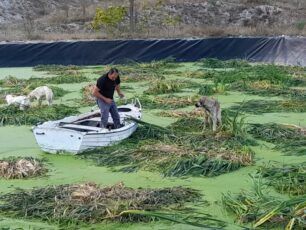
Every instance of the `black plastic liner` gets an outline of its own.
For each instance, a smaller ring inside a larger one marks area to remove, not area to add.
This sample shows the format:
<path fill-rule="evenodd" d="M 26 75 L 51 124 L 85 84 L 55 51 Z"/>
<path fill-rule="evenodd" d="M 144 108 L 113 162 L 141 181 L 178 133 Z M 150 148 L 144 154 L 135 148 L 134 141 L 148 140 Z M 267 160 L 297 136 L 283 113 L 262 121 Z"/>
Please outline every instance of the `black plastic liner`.
<path fill-rule="evenodd" d="M 291 65 L 306 66 L 306 37 L 287 37 L 283 36 L 270 38 L 264 37 L 228 38 L 190 39 L 154 40 L 114 40 L 110 41 L 106 40 L 65 42 L 27 43 L 6 43 L 0 44 L 0 67 L 16 67 L 35 66 L 41 64 L 82 65 L 93 65 L 119 63 L 124 63 L 130 60 L 141 62 L 146 62 L 163 59 L 171 57 L 180 62 L 196 61 L 203 58 L 216 58 L 224 60 L 233 59 L 243 59 L 254 62 L 263 62 L 287 65 Z"/>

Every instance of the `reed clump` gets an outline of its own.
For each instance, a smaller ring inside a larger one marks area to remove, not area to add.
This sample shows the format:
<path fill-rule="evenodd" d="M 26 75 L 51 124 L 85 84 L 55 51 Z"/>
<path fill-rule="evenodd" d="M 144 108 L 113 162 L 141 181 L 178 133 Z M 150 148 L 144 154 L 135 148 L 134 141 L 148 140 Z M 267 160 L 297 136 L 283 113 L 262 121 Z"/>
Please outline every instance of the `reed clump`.
<path fill-rule="evenodd" d="M 268 192 L 263 188 L 262 182 L 256 182 L 254 185 L 254 189 L 250 191 L 243 191 L 237 194 L 227 193 L 228 194 L 223 194 L 222 201 L 223 204 L 228 211 L 235 214 L 239 223 L 252 223 L 254 228 L 261 226 L 269 229 L 272 228 L 285 228 L 289 230 L 294 229 L 303 229 L 305 213 L 304 213 L 306 206 L 306 196 L 304 195 L 297 197 L 285 200 L 281 200 L 277 198 L 270 196 Z"/>
<path fill-rule="evenodd" d="M 232 171 L 245 166 L 254 164 L 254 152 L 243 143 L 234 134 L 222 133 L 203 132 L 202 120 L 186 118 L 178 120 L 177 122 L 166 128 L 161 127 L 143 122 L 140 122 L 140 126 L 133 136 L 123 142 L 119 145 L 89 151 L 84 153 L 81 157 L 93 160 L 96 164 L 109 167 L 116 171 L 133 172 L 141 169 L 151 171 L 158 171 L 165 176 L 215 176 Z"/>
<path fill-rule="evenodd" d="M 0 107 L 0 126 L 9 125 L 34 125 L 41 122 L 52 120 L 57 120 L 72 115 L 77 114 L 78 112 L 77 108 L 73 107 L 66 106 L 60 103 L 59 105 L 32 107 L 23 111 L 19 109 L 19 107 L 13 105 L 2 107 Z"/>
<path fill-rule="evenodd" d="M 246 113 L 259 115 L 257 114 L 269 113 L 290 112 L 306 112 L 306 101 L 304 100 L 251 100 L 244 102 L 240 103 L 237 105 L 232 106 L 228 109 L 235 111 L 239 110 Z"/>
<path fill-rule="evenodd" d="M 7 179 L 22 179 L 36 177 L 44 175 L 48 172 L 48 170 L 44 161 L 42 160 L 31 157 L 11 157 L 9 158 L 1 159 L 0 162 L 0 177 Z"/>
<path fill-rule="evenodd" d="M 6 214 L 21 217 L 40 219 L 46 221 L 53 221 L 61 223 L 76 223 L 80 222 L 91 223 L 97 223 L 105 221 L 134 222 L 150 221 L 159 219 L 157 214 L 154 215 L 155 212 L 169 210 L 182 210 L 186 202 L 194 202 L 200 200 L 200 194 L 196 191 L 192 189 L 180 187 L 153 189 L 142 189 L 144 188 L 135 189 L 127 187 L 122 183 L 106 187 L 102 187 L 94 183 L 87 183 L 83 184 L 69 184 L 54 186 L 50 186 L 28 190 L 19 189 L 14 192 L 3 195 L 0 198 L 2 204 L 0 210 Z"/>
<path fill-rule="evenodd" d="M 306 137 L 304 133 L 304 129 L 295 126 L 283 124 L 268 123 L 266 124 L 251 124 L 248 132 L 255 138 L 275 144 L 275 148 L 281 150 L 287 154 L 296 155 L 306 155 Z"/>
<path fill-rule="evenodd" d="M 200 96 L 179 96 L 173 95 L 169 94 L 171 95 L 160 96 L 156 96 L 154 97 L 146 95 L 140 96 L 139 99 L 144 107 L 144 108 L 149 109 L 161 109 L 165 110 L 183 108 L 189 106 L 194 106 L 197 101 L 198 101 L 199 97 Z"/>
<path fill-rule="evenodd" d="M 268 179 L 268 185 L 273 186 L 278 192 L 283 193 L 288 193 L 286 194 L 297 196 L 306 194 L 306 162 L 302 162 L 301 164 L 296 164 L 288 165 L 286 164 L 282 165 L 276 164 L 264 165 L 259 168 L 258 173 L 264 178 Z"/>

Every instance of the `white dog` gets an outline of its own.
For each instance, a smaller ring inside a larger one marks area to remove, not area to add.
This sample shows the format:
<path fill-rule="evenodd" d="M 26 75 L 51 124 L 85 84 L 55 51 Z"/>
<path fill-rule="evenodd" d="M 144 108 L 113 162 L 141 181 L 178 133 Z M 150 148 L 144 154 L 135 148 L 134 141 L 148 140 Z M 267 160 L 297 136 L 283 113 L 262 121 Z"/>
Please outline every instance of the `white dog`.
<path fill-rule="evenodd" d="M 30 92 L 28 96 L 30 100 L 34 98 L 35 98 L 39 101 L 38 102 L 40 106 L 43 98 L 44 99 L 45 98 L 49 106 L 52 104 L 53 98 L 53 93 L 51 89 L 49 87 L 45 86 L 41 86 L 34 89 L 34 90 Z"/>
<path fill-rule="evenodd" d="M 221 110 L 220 103 L 215 99 L 204 96 L 197 102 L 195 106 L 204 108 L 205 114 L 204 125 L 206 129 L 206 123 L 210 124 L 212 120 L 213 127 L 213 131 L 216 131 L 217 127 L 217 125 L 220 126 L 222 125 L 221 114 Z"/>
<path fill-rule="evenodd" d="M 28 97 L 24 96 L 19 96 L 7 95 L 6 98 L 5 98 L 8 105 L 12 105 L 11 104 L 19 106 L 20 109 L 23 110 L 28 107 L 30 106 L 30 101 Z"/>

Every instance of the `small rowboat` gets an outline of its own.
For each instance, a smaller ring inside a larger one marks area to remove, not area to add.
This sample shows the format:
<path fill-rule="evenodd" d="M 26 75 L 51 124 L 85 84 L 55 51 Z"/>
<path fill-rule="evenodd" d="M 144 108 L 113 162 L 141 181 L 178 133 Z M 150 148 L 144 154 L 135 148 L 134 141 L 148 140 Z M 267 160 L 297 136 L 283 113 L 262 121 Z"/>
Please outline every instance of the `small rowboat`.
<path fill-rule="evenodd" d="M 136 99 L 129 104 L 118 106 L 118 110 L 122 127 L 114 129 L 111 116 L 110 115 L 107 128 L 100 128 L 101 120 L 100 110 L 96 110 L 91 112 L 75 116 L 71 116 L 60 120 L 52 121 L 48 121 L 37 125 L 32 128 L 37 143 L 43 151 L 50 153 L 57 153 L 66 152 L 74 154 L 77 154 L 89 149 L 112 145 L 121 141 L 129 137 L 136 131 L 138 124 L 135 120 L 140 120 L 142 115 L 141 112 L 141 105 L 138 99 Z M 134 119 L 127 119 L 132 118 Z"/>

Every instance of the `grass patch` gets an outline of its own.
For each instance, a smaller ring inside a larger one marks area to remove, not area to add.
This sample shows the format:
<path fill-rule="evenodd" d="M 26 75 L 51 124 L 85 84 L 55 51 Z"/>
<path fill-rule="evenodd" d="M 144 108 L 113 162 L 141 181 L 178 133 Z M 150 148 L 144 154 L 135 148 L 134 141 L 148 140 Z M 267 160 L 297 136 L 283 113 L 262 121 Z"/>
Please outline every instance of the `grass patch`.
<path fill-rule="evenodd" d="M 84 106 L 92 106 L 96 104 L 96 99 L 92 94 L 93 90 L 95 86 L 95 84 L 90 84 L 88 85 L 87 85 L 83 87 L 82 86 L 81 92 L 82 96 L 81 105 Z"/>
<path fill-rule="evenodd" d="M 197 101 L 200 98 L 197 96 L 181 96 L 171 95 L 161 96 L 151 97 L 147 95 L 143 95 L 143 96 L 138 97 L 144 108 L 149 109 L 166 109 L 164 110 L 170 109 L 174 109 L 183 108 L 189 106 L 194 106 Z"/>
<path fill-rule="evenodd" d="M 260 64 L 262 65 L 257 65 L 241 67 L 232 70 L 224 71 L 214 71 L 210 77 L 208 74 L 207 78 L 213 80 L 215 84 L 227 85 L 230 89 L 235 90 L 246 92 L 246 93 L 264 96 L 280 96 L 297 98 L 304 99 L 306 95 L 306 91 L 302 89 L 295 89 L 290 87 L 295 86 L 306 86 L 306 79 L 303 71 L 299 68 L 281 66 L 271 65 L 264 65 Z"/>
<path fill-rule="evenodd" d="M 9 94 L 20 95 L 26 95 L 30 93 L 31 91 L 35 89 L 35 87 L 31 85 L 29 87 L 21 88 L 6 88 L 1 91 L 0 92 L 0 104 L 3 103 L 3 104 L 6 103 L 5 99 L 5 95 Z M 48 86 L 52 91 L 55 99 L 56 98 L 62 97 L 68 93 L 70 92 L 68 91 L 63 89 L 63 88 L 55 86 Z"/>
<path fill-rule="evenodd" d="M 67 106 L 60 104 L 61 105 L 44 106 L 32 108 L 22 111 L 17 107 L 12 105 L 3 107 L 0 108 L 0 126 L 9 125 L 34 125 L 41 122 L 52 120 L 56 120 L 61 119 L 67 116 L 73 115 L 78 113 L 77 108 Z"/>
<path fill-rule="evenodd" d="M 146 62 L 148 63 L 140 62 L 136 62 L 132 60 L 127 60 L 126 64 L 112 66 L 118 68 L 120 72 L 121 77 L 123 82 L 136 82 L 143 81 L 147 80 L 160 79 L 160 80 L 165 79 L 164 75 L 168 75 L 169 71 L 173 71 L 173 69 L 178 68 L 180 64 L 175 62 L 175 60 L 171 58 L 161 60 L 157 61 Z M 103 72 L 107 72 L 111 67 L 111 66 L 106 66 Z M 101 70 L 94 73 L 96 73 L 100 75 L 102 74 Z"/>
<path fill-rule="evenodd" d="M 204 112 L 203 110 L 195 109 L 191 111 L 177 111 L 179 110 L 165 111 L 160 112 L 156 115 L 164 117 L 183 118 L 195 118 L 204 117 Z"/>
<path fill-rule="evenodd" d="M 306 155 L 306 137 L 302 130 L 292 126 L 288 125 L 284 125 L 272 123 L 266 124 L 253 124 L 250 126 L 249 133 L 253 135 L 253 137 L 261 140 L 269 142 L 275 144 L 275 149 L 281 150 L 287 154 L 296 155 Z"/>
<path fill-rule="evenodd" d="M 69 74 L 64 75 L 61 75 L 53 77 L 38 78 L 32 77 L 28 79 L 19 79 L 11 76 L 6 78 L 2 80 L 0 80 L 0 86 L 8 88 L 12 88 L 16 90 L 16 92 L 20 92 L 23 88 L 30 89 L 34 89 L 39 86 L 54 84 L 62 84 L 77 83 L 86 82 L 90 80 L 85 76 L 81 74 Z"/>
<path fill-rule="evenodd" d="M 171 128 L 176 131 L 183 132 L 199 132 L 203 131 L 203 119 L 193 118 L 182 118 L 178 120 L 170 125 L 170 129 Z"/>
<path fill-rule="evenodd" d="M 201 65 L 206 68 L 235 68 L 250 67 L 250 65 L 247 61 L 243 60 L 234 59 L 232 60 L 227 60 L 225 61 L 214 58 L 205 58 L 201 60 L 200 61 Z"/>
<path fill-rule="evenodd" d="M 256 182 L 253 190 L 249 191 L 243 191 L 238 194 L 223 194 L 222 202 L 228 211 L 235 214 L 239 223 L 253 223 L 255 228 L 261 226 L 267 229 L 276 228 L 284 228 L 286 225 L 286 229 L 303 229 L 304 223 L 304 212 L 306 205 L 306 199 L 305 195 L 298 197 L 286 200 L 285 201 L 268 195 L 269 193 L 265 191 L 263 187 L 262 182 Z"/>
<path fill-rule="evenodd" d="M 0 197 L 2 203 L 0 210 L 10 216 L 24 217 L 34 219 L 40 219 L 45 221 L 58 222 L 63 224 L 84 222 L 87 223 L 97 223 L 105 221 L 132 222 L 137 222 L 159 220 L 158 215 L 154 215 L 155 211 L 176 210 L 183 210 L 185 203 L 199 201 L 201 195 L 193 189 L 179 187 L 155 189 L 145 189 L 141 188 L 137 189 L 130 188 L 121 183 L 107 187 L 101 187 L 93 183 L 82 184 L 51 186 L 27 190 L 19 189 L 12 193 L 6 194 Z"/>
<path fill-rule="evenodd" d="M 245 92 L 249 94 L 255 95 L 266 96 L 281 96 L 286 98 L 299 99 L 306 99 L 306 90 L 302 89 L 296 89 L 288 87 L 289 86 L 271 84 L 271 83 L 265 80 L 261 81 L 247 82 L 242 83 L 241 81 L 236 82 L 231 85 L 231 89 L 237 91 Z"/>
<path fill-rule="evenodd" d="M 181 73 L 183 74 L 178 74 L 186 78 L 204 79 L 206 79 L 214 78 L 214 73 L 213 71 L 197 70 L 195 71 L 188 71 Z"/>
<path fill-rule="evenodd" d="M 131 73 L 127 75 L 125 75 L 121 77 L 120 77 L 122 82 L 131 83 L 136 82 L 140 82 L 147 81 L 151 80 L 155 78 L 155 76 L 151 75 L 143 74 L 136 72 L 135 73 Z M 160 80 L 164 79 L 164 77 L 160 77 Z"/>
<path fill-rule="evenodd" d="M 304 163 L 293 165 L 286 165 L 272 164 L 263 166 L 259 168 L 258 173 L 264 178 L 268 179 L 268 185 L 273 186 L 278 192 L 296 196 L 306 194 L 306 162 L 302 162 Z"/>
<path fill-rule="evenodd" d="M 43 160 L 37 159 L 30 157 L 23 158 L 19 157 L 12 157 L 8 158 L 2 159 L 0 161 L 0 177 L 7 179 L 20 179 L 36 177 L 40 176 L 45 175 L 48 171 L 45 164 Z"/>
<path fill-rule="evenodd" d="M 81 70 L 81 67 L 73 65 L 63 66 L 65 65 L 38 65 L 34 67 L 33 66 L 33 70 L 38 71 L 43 71 L 48 72 L 54 74 L 56 74 L 61 73 L 67 71 L 74 71 Z"/>
<path fill-rule="evenodd" d="M 224 94 L 228 89 L 228 88 L 225 84 L 221 83 L 216 83 L 213 85 L 205 84 L 200 86 L 198 93 L 198 94 L 203 96 L 207 96 L 215 94 Z"/>
<path fill-rule="evenodd" d="M 49 86 L 49 87 L 52 91 L 55 98 L 57 98 L 62 97 L 68 93 L 70 92 L 68 91 L 63 89 L 63 88 L 55 86 Z"/>
<path fill-rule="evenodd" d="M 169 81 L 155 81 L 150 84 L 149 89 L 143 92 L 146 94 L 156 95 L 161 94 L 167 94 L 181 92 L 182 88 L 187 86 L 185 83 L 176 81 L 177 82 Z"/>
<path fill-rule="evenodd" d="M 226 71 L 216 71 L 213 80 L 216 82 L 229 83 L 233 83 L 241 81 L 244 83 L 248 82 L 261 81 L 266 81 L 272 84 L 285 85 L 292 85 L 292 80 L 291 82 L 292 77 L 289 72 L 285 67 L 273 65 L 269 64 L 270 65 L 256 65 L 249 67 Z"/>
<path fill-rule="evenodd" d="M 270 113 L 291 112 L 301 113 L 302 112 L 306 112 L 306 101 L 304 100 L 253 100 L 249 100 L 249 101 L 238 103 L 238 105 L 230 106 L 229 110 L 237 111 L 238 110 L 245 113 L 254 114 L 259 115 L 257 114 Z"/>
<path fill-rule="evenodd" d="M 216 135 L 210 132 L 203 134 L 200 120 L 198 120 L 199 126 L 197 126 L 194 120 L 188 120 L 183 122 L 180 120 L 175 124 L 167 128 L 163 128 L 142 122 L 138 130 L 134 133 L 132 137 L 126 140 L 119 145 L 112 146 L 101 149 L 91 150 L 80 156 L 83 158 L 90 159 L 94 161 L 97 165 L 111 167 L 114 171 L 133 172 L 141 169 L 151 171 L 157 171 L 166 176 L 215 176 L 235 170 L 241 167 L 253 164 L 253 152 L 242 143 L 240 139 L 227 134 L 220 133 Z M 191 128 L 196 126 L 196 129 Z"/>
<path fill-rule="evenodd" d="M 1 95 L 0 93 L 0 104 L 6 104 L 6 101 L 4 95 Z"/>

